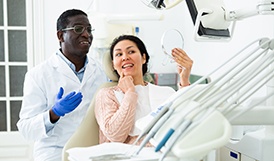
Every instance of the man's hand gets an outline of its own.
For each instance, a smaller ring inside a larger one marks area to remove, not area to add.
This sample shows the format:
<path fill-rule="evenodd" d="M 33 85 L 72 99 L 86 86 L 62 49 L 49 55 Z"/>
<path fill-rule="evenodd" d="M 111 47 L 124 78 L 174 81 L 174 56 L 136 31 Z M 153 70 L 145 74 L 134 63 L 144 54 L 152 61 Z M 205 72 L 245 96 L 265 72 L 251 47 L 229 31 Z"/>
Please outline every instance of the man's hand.
<path fill-rule="evenodd" d="M 72 111 L 81 103 L 82 99 L 83 96 L 82 96 L 81 92 L 76 93 L 74 91 L 70 93 L 64 97 L 62 97 L 64 92 L 64 90 L 61 86 L 58 95 L 57 93 L 57 97 L 55 103 L 56 104 L 52 107 L 52 111 L 58 116 L 63 116 L 68 113 Z"/>

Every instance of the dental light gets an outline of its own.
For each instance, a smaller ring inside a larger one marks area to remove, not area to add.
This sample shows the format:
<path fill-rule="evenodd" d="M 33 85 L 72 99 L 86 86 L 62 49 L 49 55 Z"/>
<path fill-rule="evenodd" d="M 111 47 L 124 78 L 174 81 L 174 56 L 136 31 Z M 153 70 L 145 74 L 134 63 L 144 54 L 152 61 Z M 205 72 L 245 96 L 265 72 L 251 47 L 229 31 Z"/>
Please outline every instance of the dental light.
<path fill-rule="evenodd" d="M 228 41 L 232 38 L 235 26 L 236 21 L 245 19 L 246 18 L 257 15 L 263 15 L 274 14 L 274 0 L 262 0 L 258 2 L 256 6 L 248 9 L 244 9 L 234 10 L 231 11 L 227 9 L 223 0 L 185 0 L 188 7 L 190 15 L 194 24 L 194 39 L 197 41 Z M 180 3 L 183 0 L 142 0 L 143 3 L 148 6 L 155 9 L 160 10 L 170 9 Z"/>
<path fill-rule="evenodd" d="M 183 0 L 142 0 L 143 3 L 147 6 L 151 8 L 160 9 L 168 9 L 173 7 L 180 3 Z"/>

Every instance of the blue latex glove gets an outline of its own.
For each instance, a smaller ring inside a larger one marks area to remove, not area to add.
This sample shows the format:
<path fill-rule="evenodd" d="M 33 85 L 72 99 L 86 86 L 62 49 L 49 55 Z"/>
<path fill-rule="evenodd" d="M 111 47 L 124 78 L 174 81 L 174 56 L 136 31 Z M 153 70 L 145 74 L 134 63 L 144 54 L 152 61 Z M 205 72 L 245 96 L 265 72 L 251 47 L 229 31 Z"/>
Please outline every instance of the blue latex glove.
<path fill-rule="evenodd" d="M 57 93 L 57 97 L 55 103 L 56 104 L 52 107 L 52 111 L 58 116 L 63 116 L 68 113 L 72 111 L 81 103 L 82 99 L 83 96 L 82 96 L 81 92 L 76 93 L 75 91 L 74 91 L 70 93 L 64 97 L 62 98 L 64 91 L 64 90 L 61 86 L 58 95 Z"/>

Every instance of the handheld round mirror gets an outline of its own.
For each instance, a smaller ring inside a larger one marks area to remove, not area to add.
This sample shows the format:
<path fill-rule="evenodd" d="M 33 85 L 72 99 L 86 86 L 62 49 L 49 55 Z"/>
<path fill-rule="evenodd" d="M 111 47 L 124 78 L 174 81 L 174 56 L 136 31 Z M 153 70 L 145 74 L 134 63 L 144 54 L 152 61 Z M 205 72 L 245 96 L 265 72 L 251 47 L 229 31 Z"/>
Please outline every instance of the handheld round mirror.
<path fill-rule="evenodd" d="M 161 41 L 161 46 L 164 53 L 168 58 L 170 58 L 170 61 L 173 62 L 173 56 L 171 55 L 172 51 L 172 49 L 176 48 L 180 48 L 183 49 L 184 45 L 184 40 L 182 35 L 178 30 L 174 29 L 170 29 L 170 30 L 165 31 L 162 36 Z M 165 61 L 168 60 L 166 57 L 165 60 Z M 165 64 L 166 66 L 166 63 Z"/>

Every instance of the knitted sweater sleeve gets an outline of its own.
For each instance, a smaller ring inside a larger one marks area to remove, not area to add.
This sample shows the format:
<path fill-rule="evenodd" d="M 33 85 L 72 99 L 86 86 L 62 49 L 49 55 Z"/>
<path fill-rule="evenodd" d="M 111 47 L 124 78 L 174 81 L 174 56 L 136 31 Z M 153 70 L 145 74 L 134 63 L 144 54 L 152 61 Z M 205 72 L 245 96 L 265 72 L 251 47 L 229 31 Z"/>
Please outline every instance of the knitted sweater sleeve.
<path fill-rule="evenodd" d="M 137 101 L 137 93 L 133 92 L 127 92 L 125 95 L 120 105 L 119 103 L 115 96 L 113 87 L 109 87 L 111 88 L 105 88 L 100 90 L 96 96 L 95 111 L 95 116 L 99 126 L 100 132 L 100 143 L 108 141 L 113 142 L 125 142 L 134 124 L 135 116 L 135 112 Z"/>

